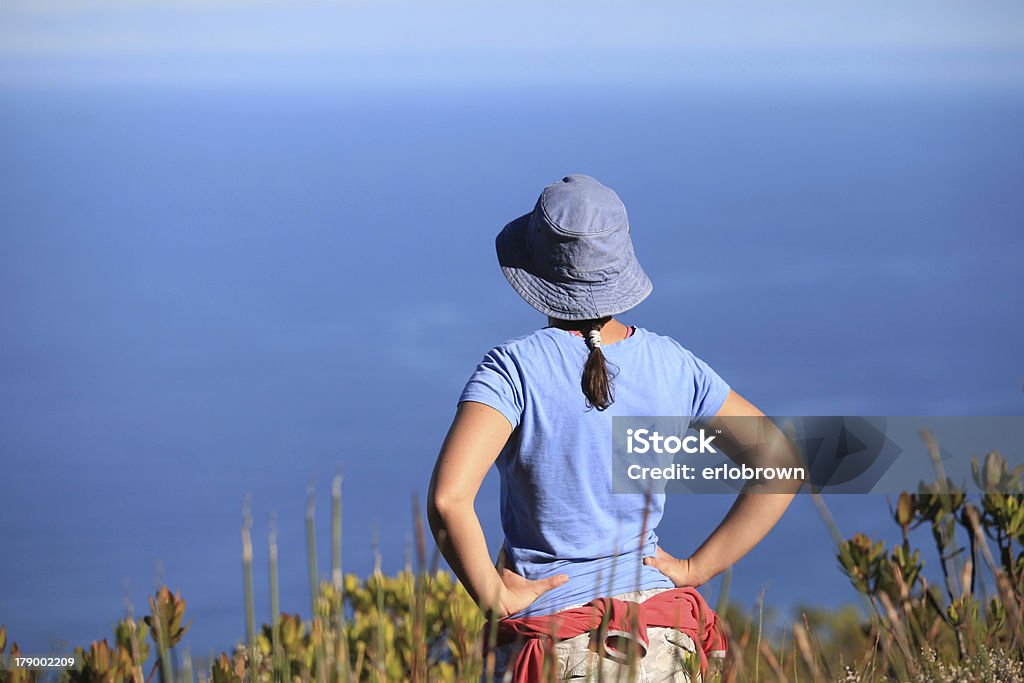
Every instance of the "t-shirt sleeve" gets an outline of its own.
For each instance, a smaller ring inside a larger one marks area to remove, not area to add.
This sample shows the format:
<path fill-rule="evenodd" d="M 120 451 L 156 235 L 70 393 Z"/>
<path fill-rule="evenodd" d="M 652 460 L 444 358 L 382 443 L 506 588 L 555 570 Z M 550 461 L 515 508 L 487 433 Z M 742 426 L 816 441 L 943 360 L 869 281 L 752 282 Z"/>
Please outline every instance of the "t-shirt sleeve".
<path fill-rule="evenodd" d="M 698 421 L 710 419 L 717 413 L 725 401 L 730 391 L 730 386 L 705 362 L 690 352 L 686 351 L 692 367 L 693 385 L 693 398 L 690 415 Z"/>
<path fill-rule="evenodd" d="M 524 407 L 521 377 L 516 364 L 504 348 L 497 347 L 486 354 L 469 379 L 460 397 L 459 402 L 472 401 L 488 405 L 502 413 L 514 429 L 519 425 Z"/>

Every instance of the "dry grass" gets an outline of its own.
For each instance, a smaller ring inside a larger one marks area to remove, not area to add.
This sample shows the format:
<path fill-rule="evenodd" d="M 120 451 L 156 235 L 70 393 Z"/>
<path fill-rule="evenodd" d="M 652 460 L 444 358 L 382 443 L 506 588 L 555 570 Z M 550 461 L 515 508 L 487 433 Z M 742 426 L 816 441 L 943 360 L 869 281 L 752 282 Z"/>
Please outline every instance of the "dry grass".
<path fill-rule="evenodd" d="M 904 541 L 890 548 L 859 533 L 844 540 L 820 497 L 816 501 L 837 542 L 840 567 L 864 598 L 864 607 L 830 611 L 803 609 L 792 619 L 777 619 L 762 599 L 751 614 L 727 602 L 728 575 L 719 608 L 730 635 L 730 655 L 706 677 L 720 683 L 839 681 L 862 683 L 889 681 L 1024 681 L 1024 499 L 1020 468 L 1012 472 L 996 453 L 974 468 L 979 489 L 1014 493 L 985 493 L 972 498 L 945 479 L 900 496 L 892 513 Z M 119 623 L 111 641 L 103 639 L 76 650 L 82 667 L 59 676 L 72 682 L 241 683 L 245 681 L 293 681 L 301 683 L 480 681 L 489 667 L 482 655 L 483 616 L 463 588 L 428 555 L 422 519 L 414 504 L 416 566 L 389 577 L 377 571 L 364 579 L 341 571 L 341 476 L 332 486 L 332 566 L 329 581 L 318 577 L 312 490 L 307 515 L 312 611 L 311 619 L 278 611 L 276 536 L 272 525 L 269 543 L 272 623 L 256 628 L 253 615 L 251 520 L 246 509 L 242 531 L 247 641 L 200 667 L 178 648 L 187 629 L 184 599 L 163 587 L 149 600 L 150 614 L 140 621 L 129 615 Z M 942 560 L 930 577 L 908 532 L 917 526 L 929 530 Z M 0 671 L 0 683 L 40 680 L 38 671 Z M 19 653 L 0 625 L 0 654 Z M 991 596 L 982 594 L 982 583 L 996 587 Z M 926 435 L 927 445 L 937 453 L 937 445 Z"/>

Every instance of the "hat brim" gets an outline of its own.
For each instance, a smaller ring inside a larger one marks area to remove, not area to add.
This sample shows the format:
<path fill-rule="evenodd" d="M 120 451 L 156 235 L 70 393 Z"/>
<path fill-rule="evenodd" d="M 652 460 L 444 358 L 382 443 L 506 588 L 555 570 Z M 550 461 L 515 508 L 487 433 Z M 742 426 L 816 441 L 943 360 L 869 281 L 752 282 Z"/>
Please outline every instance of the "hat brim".
<path fill-rule="evenodd" d="M 553 282 L 533 272 L 525 239 L 531 214 L 525 214 L 506 225 L 496 238 L 496 248 L 500 267 L 510 285 L 527 303 L 540 312 L 553 318 L 572 321 L 593 319 L 620 314 L 631 309 L 647 298 L 653 289 L 653 285 L 636 258 L 630 242 L 624 267 L 614 279 L 600 284 L 577 282 Z"/>

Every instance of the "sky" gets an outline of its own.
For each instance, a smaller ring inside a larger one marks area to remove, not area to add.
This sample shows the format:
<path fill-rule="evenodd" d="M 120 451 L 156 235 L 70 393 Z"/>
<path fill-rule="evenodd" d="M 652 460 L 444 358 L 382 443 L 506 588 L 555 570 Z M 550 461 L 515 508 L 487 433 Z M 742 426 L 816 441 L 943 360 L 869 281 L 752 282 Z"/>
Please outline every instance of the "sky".
<path fill-rule="evenodd" d="M 38 86 L 116 83 L 197 85 L 270 84 L 281 86 L 450 87 L 454 86 L 539 87 L 568 84 L 669 86 L 674 83 L 697 82 L 746 86 L 894 84 L 1019 85 L 1024 44 L 1024 7 L 1014 2 L 859 2 L 711 3 L 522 2 L 518 3 L 417 2 L 235 1 L 103 0 L 87 3 L 64 0 L 4 0 L 0 5 L 0 83 Z"/>

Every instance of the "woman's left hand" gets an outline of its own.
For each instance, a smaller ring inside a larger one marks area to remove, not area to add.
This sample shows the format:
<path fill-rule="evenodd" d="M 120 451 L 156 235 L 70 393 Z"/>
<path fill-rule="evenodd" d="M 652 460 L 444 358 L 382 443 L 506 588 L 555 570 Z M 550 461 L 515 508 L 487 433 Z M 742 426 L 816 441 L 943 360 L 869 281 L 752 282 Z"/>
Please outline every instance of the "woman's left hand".
<path fill-rule="evenodd" d="M 643 560 L 644 565 L 651 566 L 658 570 L 671 579 L 676 587 L 697 587 L 704 583 L 704 579 L 700 577 L 690 559 L 677 559 L 659 546 L 656 549 L 656 557 L 647 556 Z"/>

